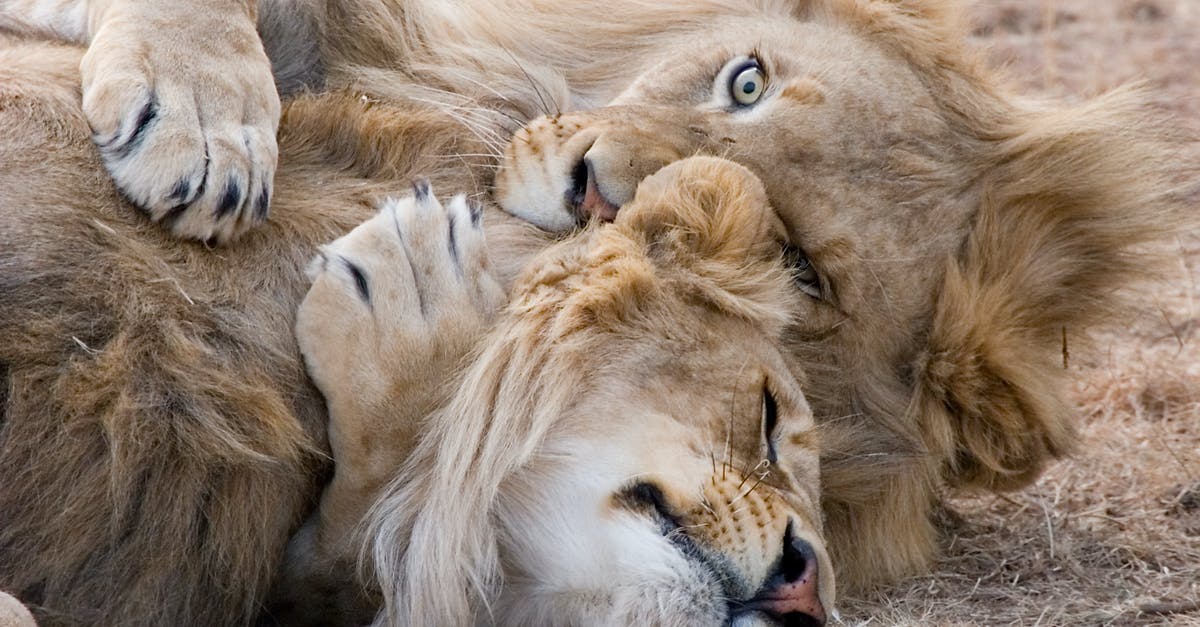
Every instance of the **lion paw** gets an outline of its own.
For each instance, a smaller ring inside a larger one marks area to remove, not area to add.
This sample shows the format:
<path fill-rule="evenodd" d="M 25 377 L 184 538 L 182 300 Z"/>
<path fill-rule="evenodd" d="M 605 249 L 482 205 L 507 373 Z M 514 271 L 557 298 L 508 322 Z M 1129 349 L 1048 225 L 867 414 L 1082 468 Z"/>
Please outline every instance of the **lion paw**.
<path fill-rule="evenodd" d="M 280 102 L 274 86 L 271 68 L 249 14 L 214 11 L 212 15 L 200 15 L 184 29 L 168 12 L 158 15 L 152 3 L 126 8 L 127 13 L 108 17 L 95 35 L 81 65 L 84 109 L 105 166 L 124 195 L 179 237 L 223 243 L 230 241 L 267 217 L 278 151 L 275 134 L 280 115 Z"/>
<path fill-rule="evenodd" d="M 309 270 L 314 282 L 298 313 L 297 335 L 311 375 L 331 403 L 352 394 L 355 403 L 373 397 L 393 403 L 405 400 L 379 398 L 403 389 L 420 395 L 429 383 L 440 381 L 486 328 L 506 296 L 490 272 L 481 222 L 481 209 L 459 194 L 444 205 L 435 198 L 427 182 L 418 182 L 411 197 L 385 200 L 378 214 L 324 248 Z"/>

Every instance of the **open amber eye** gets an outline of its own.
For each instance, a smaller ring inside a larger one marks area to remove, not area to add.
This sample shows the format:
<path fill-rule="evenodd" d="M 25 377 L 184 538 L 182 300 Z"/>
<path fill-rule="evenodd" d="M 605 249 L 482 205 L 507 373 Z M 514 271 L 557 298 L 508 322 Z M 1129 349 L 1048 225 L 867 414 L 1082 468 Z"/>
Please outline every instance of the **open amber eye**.
<path fill-rule="evenodd" d="M 729 86 L 730 95 L 734 102 L 744 106 L 754 105 L 760 99 L 765 89 L 766 79 L 765 75 L 757 60 L 751 59 L 746 65 L 732 74 Z"/>

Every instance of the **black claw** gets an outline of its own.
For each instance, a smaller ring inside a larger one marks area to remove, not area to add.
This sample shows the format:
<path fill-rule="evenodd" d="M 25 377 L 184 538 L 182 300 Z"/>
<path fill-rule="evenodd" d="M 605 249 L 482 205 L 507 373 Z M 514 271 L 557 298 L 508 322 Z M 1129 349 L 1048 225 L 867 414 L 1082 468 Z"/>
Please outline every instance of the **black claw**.
<path fill-rule="evenodd" d="M 469 199 L 468 204 L 469 212 L 472 226 L 476 227 L 480 227 L 483 211 L 482 203 L 474 199 Z"/>
<path fill-rule="evenodd" d="M 236 180 L 230 179 L 227 183 L 224 189 L 216 209 L 215 214 L 216 218 L 223 218 L 238 208 L 242 203 L 242 190 Z"/>
<path fill-rule="evenodd" d="M 269 214 L 270 198 L 270 188 L 264 187 L 256 203 L 254 213 L 256 220 L 265 220 Z"/>
<path fill-rule="evenodd" d="M 191 191 L 191 181 L 186 177 L 180 179 L 173 187 L 167 198 L 180 203 L 185 203 L 190 200 L 189 195 Z"/>
<path fill-rule="evenodd" d="M 122 144 L 115 146 L 104 146 L 103 148 L 118 159 L 125 159 L 137 149 L 145 135 L 145 131 L 157 117 L 157 105 L 152 97 L 138 113 L 133 130 L 128 139 Z"/>
<path fill-rule="evenodd" d="M 447 213 L 448 223 L 448 244 L 449 252 L 457 267 L 459 262 L 456 241 L 456 222 L 454 213 Z"/>
<path fill-rule="evenodd" d="M 207 187 L 207 179 L 209 171 L 209 158 L 206 145 L 204 169 L 201 179 L 197 187 L 194 198 L 197 199 L 203 197 Z"/>
<path fill-rule="evenodd" d="M 163 216 L 160 221 L 169 228 L 173 228 L 183 214 L 188 208 L 188 204 L 179 204 L 168 210 Z"/>
<path fill-rule="evenodd" d="M 414 180 L 413 185 L 414 195 L 418 201 L 424 201 L 431 195 L 431 184 L 427 178 L 422 177 Z"/>

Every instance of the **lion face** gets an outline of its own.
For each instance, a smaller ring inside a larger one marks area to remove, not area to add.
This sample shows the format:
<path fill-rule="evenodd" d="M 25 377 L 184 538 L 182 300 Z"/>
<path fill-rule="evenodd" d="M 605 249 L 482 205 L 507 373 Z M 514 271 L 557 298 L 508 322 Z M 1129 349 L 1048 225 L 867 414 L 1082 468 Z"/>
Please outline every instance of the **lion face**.
<path fill-rule="evenodd" d="M 1161 179 L 1144 164 L 1159 163 L 1154 140 L 1132 139 L 1146 121 L 1122 94 L 1075 110 L 1055 110 L 1015 99 L 967 50 L 946 1 L 812 1 L 762 16 L 715 19 L 707 30 L 655 47 L 655 61 L 604 107 L 537 119 L 516 133 L 504 153 L 493 193 L 502 210 L 551 231 L 568 231 L 591 219 L 609 220 L 627 210 L 640 181 L 666 165 L 696 155 L 715 155 L 743 165 L 760 179 L 779 219 L 797 301 L 782 346 L 804 367 L 805 395 L 820 430 L 821 482 L 830 543 L 843 590 L 855 590 L 922 570 L 935 550 L 936 531 L 929 517 L 940 484 L 1017 488 L 1036 477 L 1046 460 L 1067 450 L 1071 442 L 1070 411 L 1061 393 L 1064 371 L 1055 351 L 1069 331 L 1097 322 L 1121 300 L 1111 296 L 1121 281 L 1101 259 L 1129 256 L 1130 247 L 1163 231 Z M 1135 201 L 1155 207 L 1142 222 Z"/>
<path fill-rule="evenodd" d="M 810 297 L 803 303 L 799 329 L 804 336 L 849 335 L 847 325 L 870 331 L 883 351 L 913 333 L 912 321 L 925 314 L 937 276 L 926 268 L 942 260 L 963 240 L 968 212 L 962 205 L 934 203 L 931 194 L 955 189 L 954 138 L 921 80 L 900 57 L 847 28 L 785 18 L 768 25 L 760 19 L 731 18 L 715 23 L 709 37 L 677 46 L 606 107 L 539 119 L 518 132 L 507 148 L 496 182 L 496 198 L 503 209 L 549 230 L 568 230 L 591 218 L 611 219 L 632 198 L 639 181 L 668 163 L 697 154 L 717 155 L 744 165 L 763 181 L 772 205 L 783 220 L 799 289 Z"/>
<path fill-rule="evenodd" d="M 737 321 L 688 320 L 706 334 L 650 339 L 621 338 L 580 365 L 587 369 L 579 403 L 566 413 L 527 469 L 513 476 L 499 501 L 503 532 L 513 542 L 505 551 L 505 583 L 498 610 L 505 624 L 670 624 L 685 625 L 766 624 L 823 624 L 833 601 L 833 574 L 821 532 L 818 464 L 812 417 L 788 363 L 760 331 Z"/>
<path fill-rule="evenodd" d="M 834 603 L 833 572 L 825 546 L 819 502 L 819 466 L 813 418 L 799 385 L 800 370 L 778 346 L 797 297 L 778 248 L 783 231 L 760 183 L 749 171 L 728 161 L 700 156 L 673 164 L 641 183 L 635 198 L 612 225 L 590 229 L 542 253 L 514 288 L 513 300 L 445 410 L 435 415 L 404 472 L 373 512 L 374 561 L 385 583 L 390 619 L 415 625 L 430 617 L 464 617 L 481 610 L 461 599 L 461 590 L 474 590 L 498 624 L 823 624 Z"/>

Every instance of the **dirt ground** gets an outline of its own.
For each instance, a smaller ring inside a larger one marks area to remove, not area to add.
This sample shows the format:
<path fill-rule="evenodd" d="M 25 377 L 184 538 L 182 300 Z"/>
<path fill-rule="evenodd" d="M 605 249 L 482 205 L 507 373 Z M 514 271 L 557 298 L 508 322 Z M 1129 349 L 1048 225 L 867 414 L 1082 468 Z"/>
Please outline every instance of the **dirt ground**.
<path fill-rule="evenodd" d="M 1102 334 L 1097 353 L 1073 357 L 1069 367 L 1078 375 L 1073 393 L 1080 410 L 1080 438 L 1075 456 L 1052 467 L 1032 488 L 1005 495 L 950 494 L 943 554 L 934 573 L 840 605 L 842 625 L 1200 625 L 1200 233 L 1187 233 L 1168 245 L 1173 264 L 1166 281 L 1147 292 L 1145 312 L 1135 319 L 1114 322 L 1119 330 Z M 1157 106 L 1170 113 L 1189 136 L 1200 137 L 1200 0 L 972 0 L 974 40 L 1028 92 L 1077 101 L 1130 81 L 1145 81 Z M 1200 141 L 1181 148 L 1180 192 L 1200 214 Z"/>

